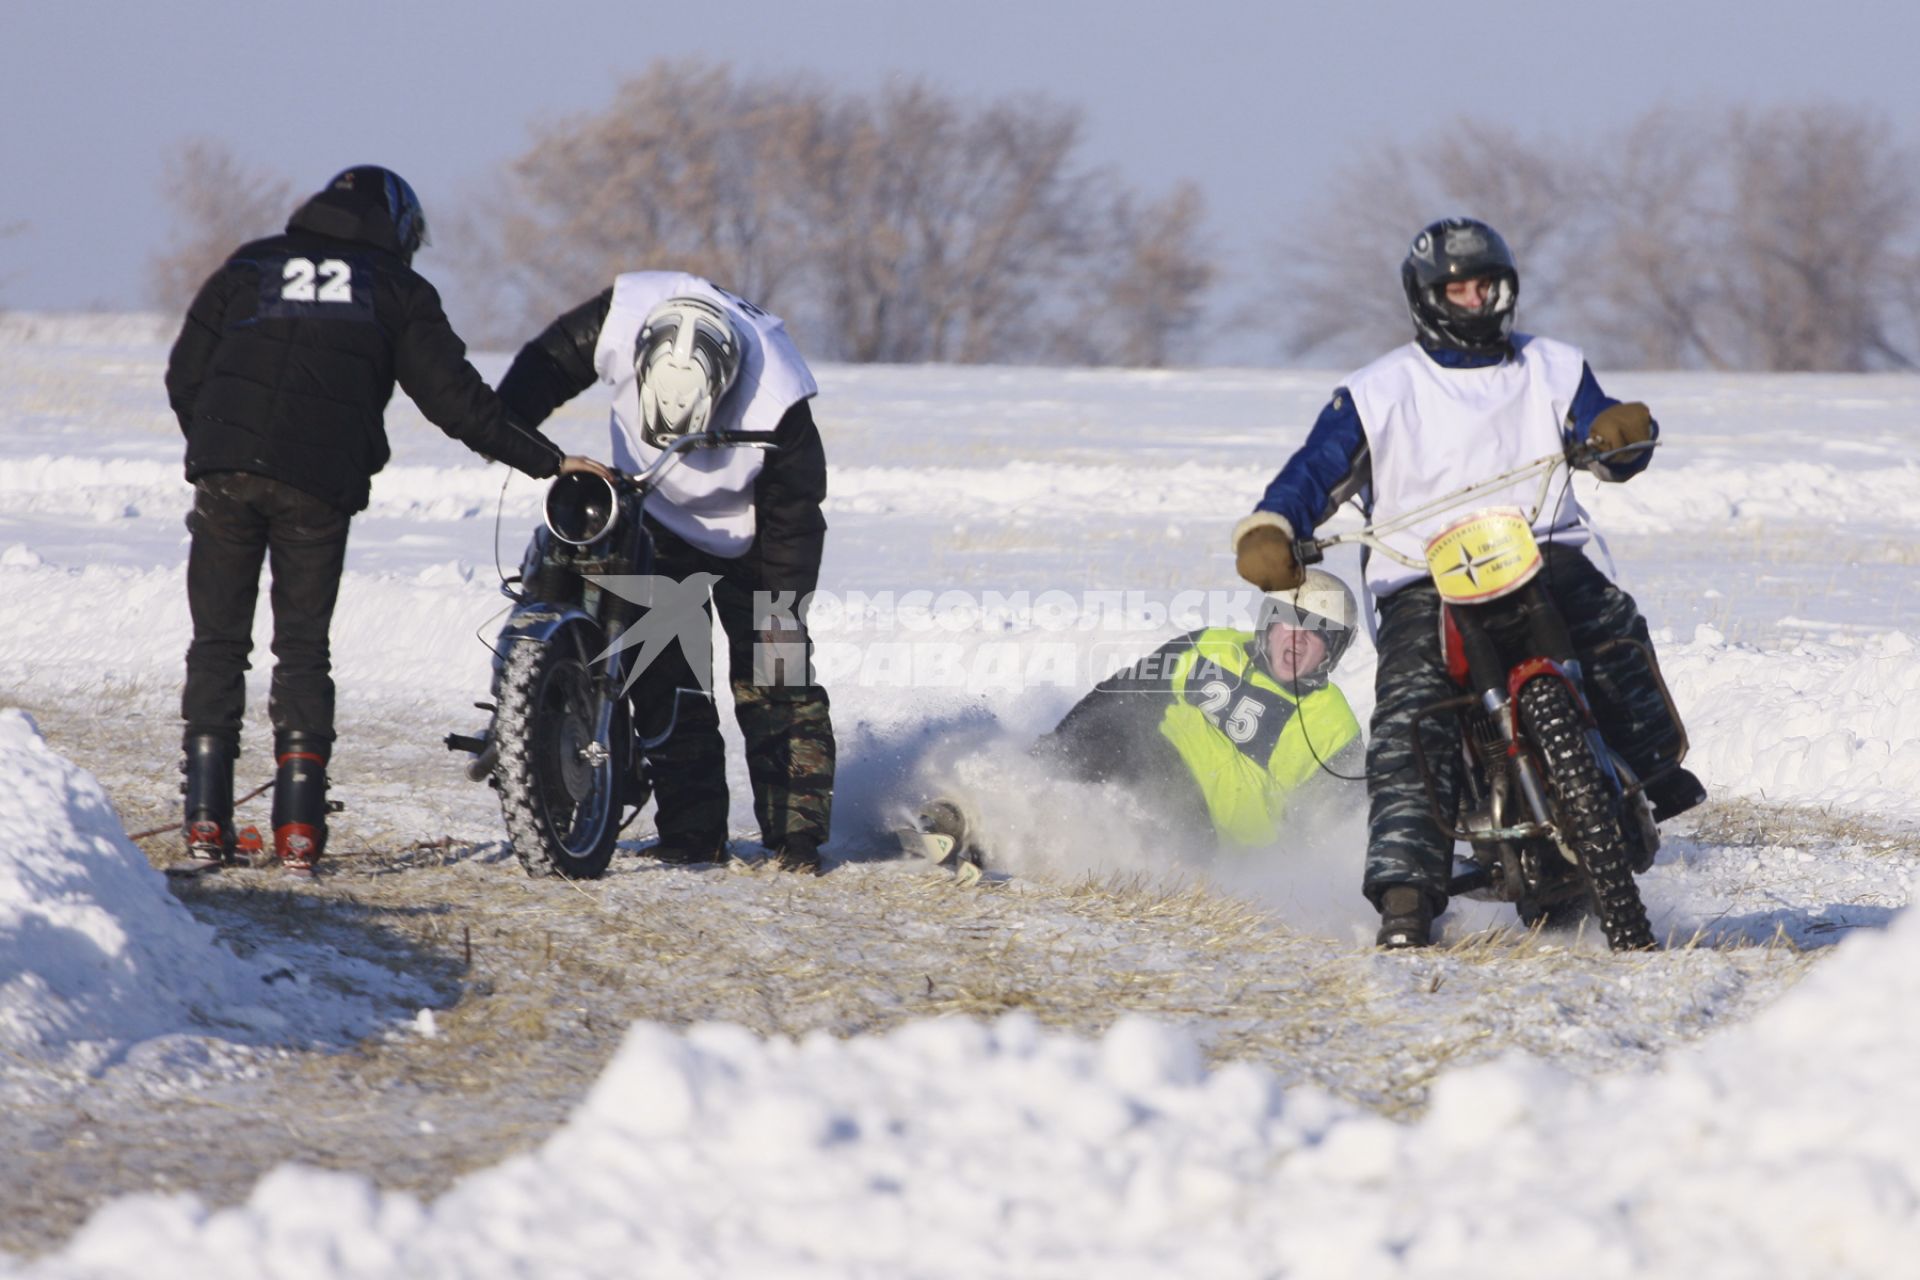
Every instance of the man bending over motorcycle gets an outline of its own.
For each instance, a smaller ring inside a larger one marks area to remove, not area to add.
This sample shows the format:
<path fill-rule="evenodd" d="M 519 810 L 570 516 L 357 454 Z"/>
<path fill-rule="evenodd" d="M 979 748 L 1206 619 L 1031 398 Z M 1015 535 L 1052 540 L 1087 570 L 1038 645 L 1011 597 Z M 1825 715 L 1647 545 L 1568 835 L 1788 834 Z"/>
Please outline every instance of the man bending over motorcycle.
<path fill-rule="evenodd" d="M 1519 279 L 1512 255 L 1500 234 L 1478 220 L 1451 218 L 1429 225 L 1414 238 L 1401 272 L 1416 337 L 1348 377 L 1233 537 L 1239 573 L 1262 590 L 1281 590 L 1303 581 L 1294 540 L 1310 537 L 1340 503 L 1357 495 L 1374 521 L 1414 511 L 1433 499 L 1566 448 L 1589 446 L 1587 468 L 1604 481 L 1623 482 L 1645 468 L 1652 450 L 1591 457 L 1658 439 L 1658 428 L 1646 405 L 1606 397 L 1577 347 L 1512 331 Z M 1391 948 L 1424 946 L 1449 893 L 1452 841 L 1435 825 L 1414 755 L 1411 726 L 1418 711 L 1453 695 L 1441 650 L 1438 591 L 1426 576 L 1379 555 L 1367 559 L 1366 584 L 1379 612 L 1377 695 L 1366 762 L 1371 822 L 1363 891 L 1382 916 L 1378 945 Z M 1569 484 L 1534 519 L 1545 562 L 1541 574 L 1582 653 L 1615 638 L 1650 639 L 1632 598 L 1608 580 L 1583 553 L 1590 526 Z M 1641 778 L 1673 761 L 1681 736 L 1644 658 L 1625 645 L 1585 665 L 1587 692 L 1603 732 Z M 1446 724 L 1429 718 L 1421 741 L 1442 813 L 1456 805 L 1460 766 Z M 1656 820 L 1665 820 L 1704 801 L 1705 792 L 1692 773 L 1677 768 L 1645 787 Z M 1453 517 L 1439 515 L 1430 535 Z"/>
<path fill-rule="evenodd" d="M 711 601 L 727 637 L 730 683 L 763 842 L 785 870 L 821 874 L 820 846 L 828 839 L 836 750 L 826 692 L 814 683 L 802 608 L 817 582 L 825 535 L 826 460 L 808 405 L 817 383 L 777 317 L 695 275 L 636 271 L 562 316 L 522 348 L 498 387 L 499 398 L 524 420 L 536 424 L 598 380 L 612 388 L 613 457 L 621 470 L 638 473 L 683 435 L 712 432 L 730 443 L 694 455 L 666 477 L 647 501 L 646 520 L 655 544 L 654 574 L 683 582 L 702 572 L 714 578 Z M 635 728 L 656 745 L 645 751 L 657 803 L 655 856 L 674 863 L 725 861 L 728 802 L 723 748 L 707 672 L 695 672 L 675 644 L 644 667 L 634 688 Z"/>

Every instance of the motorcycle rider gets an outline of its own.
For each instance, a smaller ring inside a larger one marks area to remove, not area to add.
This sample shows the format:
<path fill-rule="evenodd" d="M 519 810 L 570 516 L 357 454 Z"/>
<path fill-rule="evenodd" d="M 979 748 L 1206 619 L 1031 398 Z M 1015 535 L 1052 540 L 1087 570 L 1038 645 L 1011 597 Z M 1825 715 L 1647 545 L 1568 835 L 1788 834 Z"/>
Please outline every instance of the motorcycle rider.
<path fill-rule="evenodd" d="M 1333 574 L 1314 568 L 1295 589 L 1267 593 L 1253 632 L 1213 626 L 1183 634 L 1092 688 L 1033 749 L 1032 755 L 1077 782 L 1116 782 L 1144 799 L 1170 837 L 1211 828 L 1223 848 L 1244 850 L 1274 844 L 1310 795 L 1358 779 L 1362 752 L 1359 726 L 1342 691 L 1329 678 L 1351 641 L 1359 614 L 1351 591 Z M 952 837 L 959 856 L 979 863 L 985 854 L 981 835 L 959 801 L 941 800 L 927 806 L 922 829 Z"/>
<path fill-rule="evenodd" d="M 710 431 L 736 443 L 686 454 L 648 499 L 645 516 L 656 548 L 655 574 L 684 582 L 701 573 L 712 575 L 711 602 L 727 638 L 730 683 L 763 843 L 789 872 L 822 873 L 820 846 L 828 839 L 836 754 L 827 694 L 814 680 L 802 605 L 816 585 L 825 538 L 826 455 L 809 407 L 818 385 L 779 319 L 697 275 L 645 270 L 619 276 L 611 287 L 560 316 L 522 348 L 497 389 L 509 407 L 535 425 L 597 380 L 610 386 L 615 465 L 637 473 L 680 435 Z M 645 753 L 657 800 L 655 857 L 678 863 L 725 861 L 728 802 L 723 745 L 707 672 L 696 672 L 676 644 L 640 671 L 632 698 L 640 737 L 665 740 Z"/>
<path fill-rule="evenodd" d="M 1302 581 L 1294 548 L 1349 498 L 1359 496 L 1371 520 L 1390 518 L 1452 491 L 1565 448 L 1590 444 L 1597 453 L 1658 439 L 1659 430 L 1646 405 L 1605 396 L 1577 347 L 1512 331 L 1520 280 L 1511 252 L 1494 228 L 1476 220 L 1448 217 L 1417 233 L 1402 266 L 1402 284 L 1415 330 L 1415 339 L 1348 376 L 1232 539 L 1241 576 L 1268 591 Z M 1446 906 L 1452 843 L 1435 825 L 1413 756 L 1411 724 L 1419 709 L 1454 695 L 1440 650 L 1438 592 L 1426 576 L 1380 555 L 1366 559 L 1366 584 L 1379 612 L 1377 690 L 1367 762 L 1371 828 L 1363 891 L 1382 916 L 1378 945 L 1393 948 L 1428 945 L 1433 919 Z M 1541 574 L 1583 653 L 1616 636 L 1649 642 L 1647 626 L 1630 596 L 1609 581 L 1584 554 L 1590 526 L 1566 478 L 1533 525 L 1545 559 Z M 1640 777 L 1672 761 L 1680 735 L 1642 657 L 1626 648 L 1584 664 L 1586 690 L 1604 733 Z M 1454 807 L 1460 768 L 1446 724 L 1427 720 L 1422 741 L 1443 813 Z M 1705 800 L 1704 790 L 1693 774 L 1679 768 L 1645 788 L 1657 821 L 1670 818 Z M 1622 482 L 1644 470 L 1652 451 L 1645 449 L 1583 464 L 1603 481 Z M 1446 514 L 1415 530 L 1420 542 L 1456 516 Z"/>
<path fill-rule="evenodd" d="M 190 857 L 217 864 L 233 854 L 233 775 L 240 739 L 255 604 L 263 558 L 271 563 L 275 662 L 268 708 L 275 730 L 274 847 L 288 871 L 310 874 L 326 843 L 326 771 L 335 735 L 329 637 L 351 517 L 368 505 L 370 479 L 390 457 L 382 416 L 397 381 L 433 424 L 476 451 L 537 477 L 595 468 L 515 421 L 469 363 L 433 286 L 410 265 L 428 230 L 412 187 L 391 171 L 368 164 L 344 170 L 294 212 L 284 234 L 242 245 L 200 288 L 171 351 L 166 376 L 169 401 L 186 439 L 185 476 L 195 487 L 186 587 L 194 630 L 183 693 L 186 834 Z"/>

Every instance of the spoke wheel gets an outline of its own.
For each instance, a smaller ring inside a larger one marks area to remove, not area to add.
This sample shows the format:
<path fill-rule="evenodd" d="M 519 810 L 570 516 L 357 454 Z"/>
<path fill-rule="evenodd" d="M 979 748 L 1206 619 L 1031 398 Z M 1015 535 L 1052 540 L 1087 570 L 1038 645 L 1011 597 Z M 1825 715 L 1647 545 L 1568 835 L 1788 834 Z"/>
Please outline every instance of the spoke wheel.
<path fill-rule="evenodd" d="M 530 875 L 593 879 L 603 874 L 610 862 L 619 830 L 630 742 L 623 699 L 616 697 L 604 733 L 600 728 L 603 699 L 594 680 L 593 659 L 604 647 L 599 630 L 581 622 L 563 628 L 548 641 L 520 640 L 508 651 L 494 730 L 499 749 L 495 772 L 508 834 L 517 857 Z"/>

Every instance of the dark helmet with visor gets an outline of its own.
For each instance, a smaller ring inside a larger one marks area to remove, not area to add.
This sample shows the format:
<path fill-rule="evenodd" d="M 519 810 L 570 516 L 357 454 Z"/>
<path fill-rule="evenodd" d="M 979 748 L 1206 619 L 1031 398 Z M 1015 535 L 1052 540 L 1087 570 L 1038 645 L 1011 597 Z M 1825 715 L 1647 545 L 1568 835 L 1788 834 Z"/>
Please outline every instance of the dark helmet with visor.
<path fill-rule="evenodd" d="M 1415 236 L 1402 267 L 1403 286 L 1420 343 L 1430 348 L 1450 348 L 1473 353 L 1497 353 L 1507 348 L 1512 330 L 1519 285 L 1516 265 L 1510 249 L 1498 232 L 1483 222 L 1467 218 L 1447 218 L 1425 227 Z M 1447 301 L 1447 284 L 1473 279 L 1486 279 L 1490 287 L 1483 305 L 1469 310 Z"/>

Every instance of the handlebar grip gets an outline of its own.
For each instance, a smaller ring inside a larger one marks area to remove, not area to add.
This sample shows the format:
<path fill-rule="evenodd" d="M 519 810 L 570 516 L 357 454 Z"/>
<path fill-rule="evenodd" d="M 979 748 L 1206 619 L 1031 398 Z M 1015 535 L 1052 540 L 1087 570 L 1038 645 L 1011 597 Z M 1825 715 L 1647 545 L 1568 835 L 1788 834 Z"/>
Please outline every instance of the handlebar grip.
<path fill-rule="evenodd" d="M 1320 563 L 1324 558 L 1324 550 L 1317 540 L 1309 538 L 1295 540 L 1294 549 L 1296 560 L 1303 567 Z"/>

